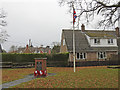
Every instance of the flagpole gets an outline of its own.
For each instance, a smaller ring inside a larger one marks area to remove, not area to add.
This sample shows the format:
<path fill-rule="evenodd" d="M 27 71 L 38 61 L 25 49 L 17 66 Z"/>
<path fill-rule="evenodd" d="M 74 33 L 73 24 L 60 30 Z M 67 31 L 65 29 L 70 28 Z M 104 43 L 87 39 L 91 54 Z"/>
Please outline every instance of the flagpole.
<path fill-rule="evenodd" d="M 74 66 L 74 73 L 75 71 L 75 37 L 74 28 L 75 30 L 74 25 L 74 5 L 72 3 L 73 9 L 73 54 Z"/>

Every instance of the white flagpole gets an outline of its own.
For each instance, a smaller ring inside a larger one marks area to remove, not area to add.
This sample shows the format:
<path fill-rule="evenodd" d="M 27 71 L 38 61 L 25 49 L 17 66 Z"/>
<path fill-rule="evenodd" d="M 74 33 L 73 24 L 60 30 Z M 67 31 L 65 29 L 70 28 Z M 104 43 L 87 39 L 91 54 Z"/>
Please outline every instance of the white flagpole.
<path fill-rule="evenodd" d="M 75 71 L 75 39 L 74 26 L 74 5 L 72 5 L 73 7 L 73 54 L 74 66 L 74 73 Z"/>
<path fill-rule="evenodd" d="M 118 26 L 120 29 L 120 17 L 118 20 Z M 120 14 L 120 6 L 118 9 L 118 18 Z"/>

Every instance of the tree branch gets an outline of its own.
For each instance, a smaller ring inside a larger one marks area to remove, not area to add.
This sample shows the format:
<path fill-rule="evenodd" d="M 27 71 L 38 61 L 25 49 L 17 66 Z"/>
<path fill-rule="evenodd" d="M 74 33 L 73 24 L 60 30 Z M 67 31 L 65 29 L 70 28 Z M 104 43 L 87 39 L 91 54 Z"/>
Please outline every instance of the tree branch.
<path fill-rule="evenodd" d="M 107 5 L 102 2 L 95 0 L 93 1 L 95 1 L 99 4 L 103 6 L 104 7 L 109 8 L 116 7 L 120 7 L 120 1 L 116 4 L 111 5 Z"/>

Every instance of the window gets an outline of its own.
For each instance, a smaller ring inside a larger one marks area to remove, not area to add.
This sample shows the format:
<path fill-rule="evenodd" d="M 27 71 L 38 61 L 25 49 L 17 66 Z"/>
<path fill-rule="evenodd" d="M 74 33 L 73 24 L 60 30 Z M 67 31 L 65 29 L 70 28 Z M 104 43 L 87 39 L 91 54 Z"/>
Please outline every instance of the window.
<path fill-rule="evenodd" d="M 80 57 L 78 52 L 77 55 L 77 59 L 81 58 Z"/>
<path fill-rule="evenodd" d="M 108 44 L 113 44 L 113 39 L 108 39 Z"/>
<path fill-rule="evenodd" d="M 94 39 L 94 43 L 97 44 L 101 43 L 100 42 L 100 39 Z"/>
<path fill-rule="evenodd" d="M 98 59 L 105 59 L 106 57 L 106 53 L 104 52 L 98 52 Z"/>
<path fill-rule="evenodd" d="M 86 53 L 77 53 L 77 59 L 86 59 Z"/>

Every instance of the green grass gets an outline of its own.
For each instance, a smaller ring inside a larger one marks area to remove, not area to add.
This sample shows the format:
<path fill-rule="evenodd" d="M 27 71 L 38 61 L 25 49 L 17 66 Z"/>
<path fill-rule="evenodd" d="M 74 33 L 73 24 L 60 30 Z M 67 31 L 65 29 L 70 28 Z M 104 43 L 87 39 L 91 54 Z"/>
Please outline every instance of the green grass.
<path fill-rule="evenodd" d="M 23 78 L 24 78 L 24 76 L 28 75 L 34 72 L 34 68 L 20 68 L 16 69 L 2 69 L 2 75 L 1 73 L 2 77 L 2 83 L 6 83 L 9 82 Z"/>
<path fill-rule="evenodd" d="M 78 67 L 77 66 L 76 71 L 74 74 L 73 69 L 74 68 L 62 67 L 51 67 L 47 68 L 48 70 L 48 72 L 56 73 L 56 75 L 55 76 L 51 76 L 44 78 L 39 78 L 32 80 L 28 82 L 23 83 L 19 85 L 14 86 L 14 88 L 118 88 L 118 70 L 120 69 L 110 69 L 106 67 Z"/>

